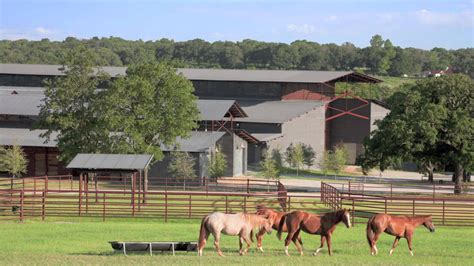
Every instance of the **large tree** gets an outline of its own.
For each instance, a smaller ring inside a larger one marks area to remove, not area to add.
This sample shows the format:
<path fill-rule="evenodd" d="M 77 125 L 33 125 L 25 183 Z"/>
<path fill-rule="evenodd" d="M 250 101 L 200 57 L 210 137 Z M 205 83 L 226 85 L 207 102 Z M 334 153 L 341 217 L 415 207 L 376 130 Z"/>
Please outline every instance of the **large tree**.
<path fill-rule="evenodd" d="M 91 51 L 83 47 L 77 47 L 66 54 L 63 69 L 64 76 L 61 76 L 53 80 L 49 80 L 45 85 L 45 98 L 40 107 L 39 121 L 35 126 L 47 130 L 42 136 L 49 140 L 52 132 L 58 132 L 57 141 L 57 145 L 60 152 L 59 158 L 64 162 L 68 162 L 78 153 L 94 153 L 107 151 L 109 146 L 109 131 L 107 127 L 107 121 L 101 112 L 102 107 L 101 100 L 105 92 L 99 86 L 104 85 L 109 79 L 104 72 L 95 70 L 93 68 L 94 57 Z"/>
<path fill-rule="evenodd" d="M 410 160 L 426 167 L 437 165 L 452 166 L 454 169 L 455 193 L 461 193 L 461 178 L 464 170 L 472 170 L 474 159 L 474 81 L 467 76 L 460 74 L 420 80 L 416 84 L 406 85 L 405 89 L 394 94 L 389 100 L 391 111 L 383 120 L 378 123 L 378 129 L 371 134 L 371 138 L 366 141 L 364 154 L 357 161 L 366 169 L 377 165 L 384 169 L 400 159 Z"/>

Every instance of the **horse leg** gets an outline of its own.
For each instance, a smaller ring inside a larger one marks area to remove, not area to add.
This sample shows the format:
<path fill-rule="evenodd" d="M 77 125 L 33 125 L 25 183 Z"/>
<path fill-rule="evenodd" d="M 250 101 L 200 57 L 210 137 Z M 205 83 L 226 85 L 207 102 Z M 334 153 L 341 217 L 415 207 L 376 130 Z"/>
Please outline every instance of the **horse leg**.
<path fill-rule="evenodd" d="M 245 237 L 244 235 L 243 240 L 246 242 L 247 246 L 244 251 L 244 254 L 246 254 L 251 246 L 251 242 L 249 238 L 246 236 Z"/>
<path fill-rule="evenodd" d="M 398 242 L 400 238 L 401 237 L 397 236 L 394 241 L 392 248 L 390 251 L 389 255 L 391 256 L 394 250 L 398 244 Z"/>
<path fill-rule="evenodd" d="M 324 247 L 324 243 L 326 240 L 325 235 L 324 237 L 322 234 L 321 239 L 320 247 L 316 249 L 314 253 L 313 254 L 314 256 L 318 255 L 318 254 L 323 247 Z"/>
<path fill-rule="evenodd" d="M 408 244 L 408 245 L 410 252 L 411 256 L 415 256 L 414 255 L 412 248 L 412 234 L 407 234 L 406 237 Z"/>
<path fill-rule="evenodd" d="M 382 233 L 376 233 L 375 232 L 374 237 L 372 241 L 372 255 L 376 255 L 378 254 L 378 250 L 376 244 L 377 241 L 381 234 Z"/>
<path fill-rule="evenodd" d="M 220 243 L 219 245 L 220 237 L 220 232 L 215 232 L 214 234 L 213 232 L 214 240 L 214 245 L 217 251 L 219 256 L 224 256 L 220 248 Z"/>
<path fill-rule="evenodd" d="M 243 255 L 243 241 L 244 241 L 242 236 L 239 236 L 239 254 L 242 255 Z"/>
<path fill-rule="evenodd" d="M 265 252 L 263 250 L 262 243 L 263 237 L 265 233 L 265 230 L 260 230 L 257 235 L 257 249 L 261 251 L 261 252 Z"/>
<path fill-rule="evenodd" d="M 329 232 L 326 236 L 326 240 L 328 248 L 328 252 L 329 256 L 332 256 L 332 248 L 331 250 L 332 246 L 331 235 Z"/>
<path fill-rule="evenodd" d="M 292 239 L 294 234 L 296 234 L 292 231 L 288 230 L 288 234 L 285 240 L 285 254 L 288 256 L 290 256 L 288 251 L 288 247 Z"/>
<path fill-rule="evenodd" d="M 300 253 L 301 256 L 303 256 L 303 251 L 302 247 L 299 242 L 298 239 L 299 239 L 299 235 L 301 230 L 297 230 L 299 231 L 296 231 L 292 238 L 293 243 L 294 243 L 297 248 L 297 249 Z"/>

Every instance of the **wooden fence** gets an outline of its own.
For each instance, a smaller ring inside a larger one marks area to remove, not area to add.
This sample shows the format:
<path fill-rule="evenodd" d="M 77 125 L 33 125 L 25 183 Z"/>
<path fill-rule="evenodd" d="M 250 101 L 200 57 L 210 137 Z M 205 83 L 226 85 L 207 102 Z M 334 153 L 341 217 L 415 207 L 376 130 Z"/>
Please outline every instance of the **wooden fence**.
<path fill-rule="evenodd" d="M 322 182 L 321 187 L 321 200 L 324 205 L 329 207 L 334 210 L 344 208 L 351 209 L 354 222 L 365 223 L 369 217 L 377 213 L 386 213 L 411 216 L 420 215 L 432 215 L 435 223 L 439 225 L 474 226 L 474 199 L 470 198 L 458 198 L 426 197 L 420 196 L 416 197 L 404 196 L 391 196 L 373 195 L 364 193 L 346 192 L 341 191 L 331 184 Z"/>

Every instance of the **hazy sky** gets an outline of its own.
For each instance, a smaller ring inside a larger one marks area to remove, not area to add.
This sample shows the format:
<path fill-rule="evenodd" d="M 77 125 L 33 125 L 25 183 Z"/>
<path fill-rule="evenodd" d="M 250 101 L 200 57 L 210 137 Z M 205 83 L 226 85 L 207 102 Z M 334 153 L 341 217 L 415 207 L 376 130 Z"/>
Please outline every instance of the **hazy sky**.
<path fill-rule="evenodd" d="M 301 1 L 264 1 L 237 0 L 231 1 L 148 1 L 144 0 L 124 1 L 100 0 L 96 1 L 58 0 L 0 0 L 0 38 L 13 40 L 24 38 L 34 40 L 45 38 L 53 40 L 62 40 L 68 36 L 81 38 L 117 36 L 126 39 L 156 40 L 162 38 L 169 38 L 179 41 L 200 38 L 210 41 L 223 40 L 239 41 L 247 38 L 265 41 L 292 43 L 296 39 L 304 39 L 321 43 L 342 43 L 348 41 L 360 47 L 367 46 L 372 35 L 380 34 L 385 38 L 389 38 L 395 45 L 430 49 L 434 47 L 455 48 L 473 47 L 474 38 L 473 27 L 473 12 L 474 0 L 387 0 L 369 0 L 355 1 L 341 0 Z"/>

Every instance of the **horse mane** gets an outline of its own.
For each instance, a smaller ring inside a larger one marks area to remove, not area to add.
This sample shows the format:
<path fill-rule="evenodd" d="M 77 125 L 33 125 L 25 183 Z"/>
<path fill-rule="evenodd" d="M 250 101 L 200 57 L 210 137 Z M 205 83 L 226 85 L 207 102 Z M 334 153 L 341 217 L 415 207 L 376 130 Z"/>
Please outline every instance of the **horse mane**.
<path fill-rule="evenodd" d="M 242 217 L 250 224 L 251 224 L 252 228 L 256 228 L 258 230 L 262 229 L 262 227 L 263 227 L 266 220 L 268 220 L 260 215 L 256 214 L 241 213 Z"/>

